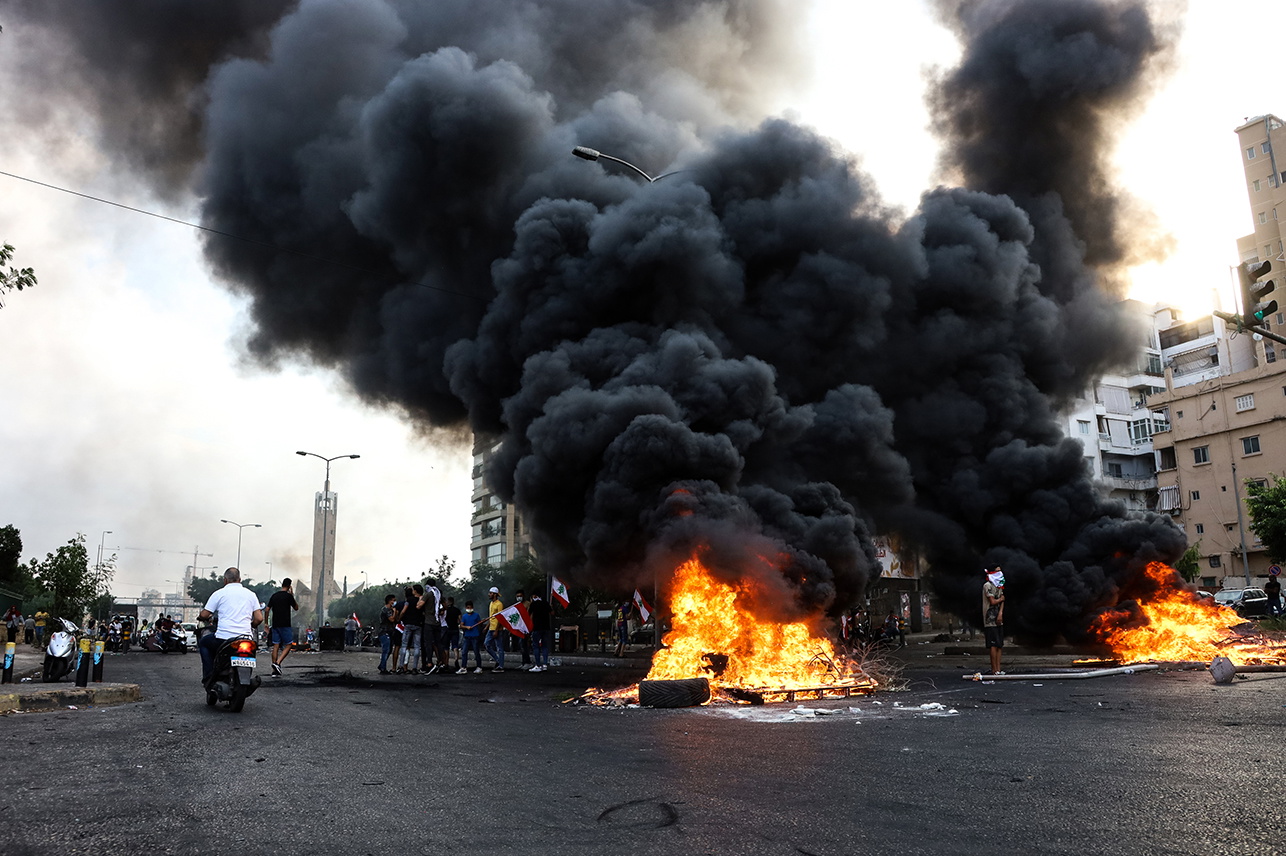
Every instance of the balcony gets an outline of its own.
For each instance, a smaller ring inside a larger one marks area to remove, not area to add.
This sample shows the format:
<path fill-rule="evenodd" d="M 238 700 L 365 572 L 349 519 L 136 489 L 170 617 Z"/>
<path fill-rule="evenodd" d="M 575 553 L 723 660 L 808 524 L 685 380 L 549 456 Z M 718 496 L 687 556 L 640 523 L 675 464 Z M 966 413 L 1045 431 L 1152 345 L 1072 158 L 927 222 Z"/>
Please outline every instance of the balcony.
<path fill-rule="evenodd" d="M 1102 484 L 1111 490 L 1133 491 L 1154 490 L 1158 487 L 1157 477 L 1153 475 L 1125 476 L 1105 476 L 1101 480 Z"/>

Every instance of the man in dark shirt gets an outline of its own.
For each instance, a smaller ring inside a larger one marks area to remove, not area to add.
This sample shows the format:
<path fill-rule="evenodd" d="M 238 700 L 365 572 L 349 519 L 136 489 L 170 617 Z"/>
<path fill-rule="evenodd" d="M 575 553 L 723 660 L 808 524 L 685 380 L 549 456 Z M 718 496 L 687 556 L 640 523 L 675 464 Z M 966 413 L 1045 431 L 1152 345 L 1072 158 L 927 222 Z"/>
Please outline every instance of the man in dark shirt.
<path fill-rule="evenodd" d="M 531 633 L 531 647 L 534 663 L 530 671 L 535 672 L 542 672 L 548 669 L 548 642 L 551 623 L 551 610 L 549 604 L 541 598 L 539 594 L 534 594 L 528 606 L 528 611 L 532 621 Z"/>
<path fill-rule="evenodd" d="M 299 606 L 294 597 L 291 578 L 284 578 L 281 589 L 272 595 L 267 604 L 271 627 L 270 640 L 272 644 L 271 651 L 272 675 L 277 678 L 283 674 L 281 666 L 293 647 L 292 610 L 298 610 Z"/>
<path fill-rule="evenodd" d="M 454 597 L 447 597 L 445 601 L 444 620 L 445 639 L 443 644 L 447 651 L 448 662 L 453 653 L 455 660 L 454 667 L 457 671 L 461 668 L 460 658 L 461 648 L 459 627 L 461 614 L 461 610 L 456 606 Z"/>
<path fill-rule="evenodd" d="M 378 629 L 381 648 L 381 657 L 378 668 L 381 675 L 391 674 L 387 668 L 391 650 L 398 610 L 395 605 L 396 599 L 395 594 L 387 594 L 384 600 L 384 606 L 380 612 Z"/>

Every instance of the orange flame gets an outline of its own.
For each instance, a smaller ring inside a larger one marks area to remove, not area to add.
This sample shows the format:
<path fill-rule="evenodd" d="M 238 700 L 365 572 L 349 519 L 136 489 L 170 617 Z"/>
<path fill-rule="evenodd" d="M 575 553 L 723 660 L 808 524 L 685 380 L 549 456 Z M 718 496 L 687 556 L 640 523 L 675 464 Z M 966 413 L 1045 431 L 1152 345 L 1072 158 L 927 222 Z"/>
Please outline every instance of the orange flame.
<path fill-rule="evenodd" d="M 676 568 L 669 596 L 672 630 L 664 636 L 665 647 L 655 654 L 648 679 L 661 680 L 707 677 L 713 688 L 729 687 L 758 690 L 770 688 L 787 689 L 836 685 L 874 687 L 874 682 L 835 650 L 834 644 L 806 621 L 779 623 L 757 617 L 752 606 L 752 582 L 731 584 L 716 579 L 695 556 Z"/>
<path fill-rule="evenodd" d="M 1197 596 L 1183 585 L 1176 571 L 1164 563 L 1152 562 L 1146 568 L 1147 581 L 1155 587 L 1155 594 L 1138 599 L 1138 612 L 1123 608 L 1114 608 L 1097 617 L 1091 628 L 1113 651 L 1117 659 L 1125 663 L 1149 661 L 1172 661 L 1207 662 L 1222 654 L 1239 665 L 1269 661 L 1286 662 L 1286 647 L 1242 632 L 1245 621 L 1233 610 Z"/>

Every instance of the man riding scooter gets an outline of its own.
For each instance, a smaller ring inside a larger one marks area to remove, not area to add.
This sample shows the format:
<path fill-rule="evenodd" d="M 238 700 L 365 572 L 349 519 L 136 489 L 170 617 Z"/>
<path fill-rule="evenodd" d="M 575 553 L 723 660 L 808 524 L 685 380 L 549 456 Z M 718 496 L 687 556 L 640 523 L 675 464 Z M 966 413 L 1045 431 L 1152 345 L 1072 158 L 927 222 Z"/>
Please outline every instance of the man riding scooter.
<path fill-rule="evenodd" d="M 214 633 L 208 633 L 200 639 L 198 644 L 202 665 L 202 684 L 207 683 L 214 669 L 214 660 L 217 649 L 224 641 L 242 636 L 250 636 L 253 628 L 257 628 L 263 619 L 258 598 L 253 592 L 241 585 L 239 569 L 230 566 L 224 573 L 225 586 L 215 591 L 198 617 L 199 621 L 209 621 L 211 617 L 217 615 L 217 627 Z"/>

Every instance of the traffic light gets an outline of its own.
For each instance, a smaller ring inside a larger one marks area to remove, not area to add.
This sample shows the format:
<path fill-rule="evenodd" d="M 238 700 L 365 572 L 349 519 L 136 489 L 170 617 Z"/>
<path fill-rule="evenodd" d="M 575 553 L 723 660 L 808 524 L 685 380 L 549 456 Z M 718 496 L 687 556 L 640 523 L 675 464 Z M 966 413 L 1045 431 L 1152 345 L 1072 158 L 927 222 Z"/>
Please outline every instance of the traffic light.
<path fill-rule="evenodd" d="M 1249 270 L 1243 265 L 1238 267 L 1240 279 L 1243 323 L 1246 327 L 1261 326 L 1265 317 L 1276 312 L 1278 307 L 1276 300 L 1261 304 L 1260 300 L 1271 292 L 1275 288 L 1273 281 L 1258 282 L 1258 280 L 1269 272 L 1272 266 L 1271 261 L 1264 261 L 1263 263 Z"/>

